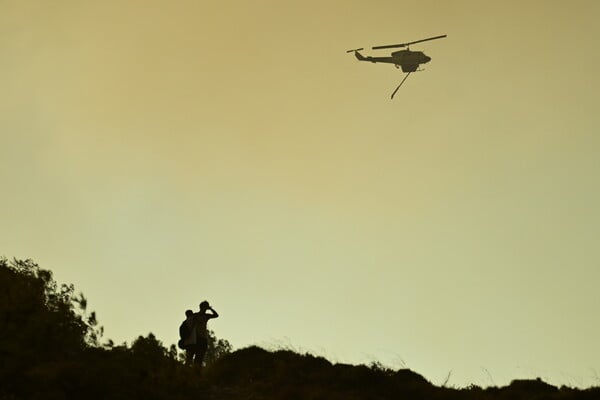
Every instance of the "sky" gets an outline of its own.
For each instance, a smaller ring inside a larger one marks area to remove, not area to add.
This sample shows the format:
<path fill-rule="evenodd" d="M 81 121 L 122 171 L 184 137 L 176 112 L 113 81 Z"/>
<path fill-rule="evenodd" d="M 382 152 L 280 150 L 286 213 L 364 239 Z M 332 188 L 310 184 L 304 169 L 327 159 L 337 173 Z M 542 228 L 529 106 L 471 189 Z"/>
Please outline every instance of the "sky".
<path fill-rule="evenodd" d="M 442 384 L 450 372 L 449 385 L 506 385 L 513 379 L 540 377 L 553 384 L 583 387 L 600 384 L 600 290 L 600 165 L 600 117 L 597 111 L 600 55 L 600 3 L 593 1 L 301 1 L 69 1 L 0 0 L 0 256 L 32 259 L 86 295 L 108 338 L 120 343 L 152 332 L 167 345 L 176 342 L 184 311 L 206 299 L 222 315 L 209 326 L 238 349 L 253 344 L 323 355 L 333 362 L 382 364 L 416 371 L 435 384 Z M 364 47 L 363 55 L 386 55 L 386 50 L 370 51 L 371 46 L 411 41 L 446 33 L 448 38 L 412 45 L 432 58 L 422 72 L 411 74 L 392 101 L 389 96 L 404 75 L 392 66 L 359 62 L 345 50 Z"/>

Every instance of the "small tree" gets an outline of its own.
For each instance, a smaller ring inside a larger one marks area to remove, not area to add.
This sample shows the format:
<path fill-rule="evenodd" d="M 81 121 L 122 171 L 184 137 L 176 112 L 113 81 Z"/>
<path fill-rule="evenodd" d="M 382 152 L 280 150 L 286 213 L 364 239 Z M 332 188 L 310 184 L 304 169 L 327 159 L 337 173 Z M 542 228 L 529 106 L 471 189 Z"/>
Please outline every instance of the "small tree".
<path fill-rule="evenodd" d="M 4 289 L 0 292 L 0 318 L 4 325 L 0 335 L 2 349 L 10 352 L 27 353 L 30 349 L 39 357 L 55 351 L 63 355 L 92 346 L 96 346 L 102 334 L 102 327 L 98 326 L 95 313 L 87 315 L 86 310 L 87 302 L 82 294 L 75 295 L 73 285 L 58 285 L 54 280 L 51 271 L 42 269 L 31 260 L 14 260 L 10 262 L 5 258 L 0 258 L 0 280 Z"/>
<path fill-rule="evenodd" d="M 210 365 L 223 356 L 231 352 L 232 350 L 232 345 L 225 339 L 218 339 L 212 330 L 208 330 L 208 345 L 206 354 L 204 360 L 205 364 L 208 366 Z"/>

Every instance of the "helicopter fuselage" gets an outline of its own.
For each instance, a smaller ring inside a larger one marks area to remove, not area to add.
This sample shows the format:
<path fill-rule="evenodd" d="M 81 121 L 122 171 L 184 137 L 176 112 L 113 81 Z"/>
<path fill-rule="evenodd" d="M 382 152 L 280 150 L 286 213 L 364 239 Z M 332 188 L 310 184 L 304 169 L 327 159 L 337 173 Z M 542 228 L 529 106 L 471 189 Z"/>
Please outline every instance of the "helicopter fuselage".
<path fill-rule="evenodd" d="M 412 51 L 407 49 L 393 52 L 390 57 L 378 57 L 364 56 L 357 51 L 355 53 L 356 58 L 361 61 L 366 61 L 374 63 L 386 63 L 393 64 L 397 67 L 402 68 L 403 72 L 416 72 L 420 64 L 428 63 L 431 59 L 422 52 L 418 51 Z"/>

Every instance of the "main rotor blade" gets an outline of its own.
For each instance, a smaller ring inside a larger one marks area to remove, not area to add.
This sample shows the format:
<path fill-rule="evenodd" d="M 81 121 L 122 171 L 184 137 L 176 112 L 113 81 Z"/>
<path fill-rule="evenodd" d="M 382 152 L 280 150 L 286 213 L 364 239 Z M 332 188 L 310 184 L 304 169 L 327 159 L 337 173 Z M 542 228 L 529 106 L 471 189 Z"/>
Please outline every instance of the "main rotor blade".
<path fill-rule="evenodd" d="M 409 44 L 394 44 L 396 45 L 391 45 L 373 46 L 372 48 L 373 50 L 380 49 L 395 48 L 404 47 L 405 47 Z"/>
<path fill-rule="evenodd" d="M 439 35 L 441 36 L 437 36 L 406 43 L 389 45 L 377 46 L 372 47 L 372 49 L 382 49 L 391 48 L 406 47 L 410 45 L 427 41 L 444 38 L 448 36 L 446 35 Z"/>
<path fill-rule="evenodd" d="M 438 36 L 432 37 L 424 39 L 419 40 L 412 42 L 407 43 L 407 45 L 415 44 L 417 43 L 434 40 L 444 38 L 448 36 L 446 35 L 440 35 Z"/>

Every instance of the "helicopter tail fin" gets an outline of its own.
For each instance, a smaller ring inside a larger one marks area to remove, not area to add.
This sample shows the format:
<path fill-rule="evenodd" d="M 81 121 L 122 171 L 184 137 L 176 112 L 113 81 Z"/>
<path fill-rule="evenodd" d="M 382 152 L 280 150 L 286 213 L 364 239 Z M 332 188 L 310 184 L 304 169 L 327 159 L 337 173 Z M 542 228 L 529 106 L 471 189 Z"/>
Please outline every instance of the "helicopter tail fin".
<path fill-rule="evenodd" d="M 366 57 L 363 56 L 357 51 L 354 52 L 355 55 L 358 60 L 362 61 L 366 60 Z"/>

